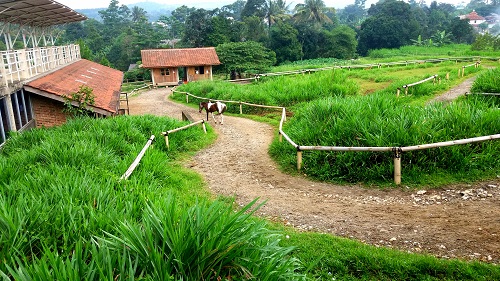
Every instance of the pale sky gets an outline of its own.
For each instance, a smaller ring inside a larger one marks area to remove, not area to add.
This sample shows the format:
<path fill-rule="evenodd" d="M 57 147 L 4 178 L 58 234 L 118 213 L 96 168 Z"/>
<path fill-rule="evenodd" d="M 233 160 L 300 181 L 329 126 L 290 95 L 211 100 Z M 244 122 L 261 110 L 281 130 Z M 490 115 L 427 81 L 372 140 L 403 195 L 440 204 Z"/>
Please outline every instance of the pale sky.
<path fill-rule="evenodd" d="M 233 3 L 237 0 L 196 0 L 187 2 L 180 0 L 118 0 L 120 5 L 127 4 L 125 5 L 141 2 L 156 2 L 169 5 L 186 5 L 189 7 L 199 7 L 197 6 L 206 4 L 218 7 Z M 101 8 L 105 8 L 109 6 L 110 0 L 54 0 L 73 9 Z M 327 7 L 342 8 L 347 5 L 354 4 L 355 0 L 324 0 Z M 470 0 L 437 0 L 438 3 L 444 3 L 457 4 L 466 1 L 467 4 Z M 292 3 L 291 8 L 292 7 L 299 3 L 304 2 L 299 0 L 288 0 L 287 3 Z M 366 0 L 367 8 L 373 3 L 375 3 L 379 0 Z M 431 2 L 431 0 L 426 0 L 427 4 Z"/>

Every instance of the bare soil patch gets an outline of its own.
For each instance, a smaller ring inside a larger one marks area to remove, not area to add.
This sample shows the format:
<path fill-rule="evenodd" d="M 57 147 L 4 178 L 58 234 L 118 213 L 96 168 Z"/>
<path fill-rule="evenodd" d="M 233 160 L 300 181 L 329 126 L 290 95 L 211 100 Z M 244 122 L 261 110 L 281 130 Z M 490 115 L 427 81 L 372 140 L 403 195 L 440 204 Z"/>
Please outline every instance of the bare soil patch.
<path fill-rule="evenodd" d="M 458 258 L 496 263 L 500 262 L 500 178 L 488 182 L 447 186 L 430 190 L 411 190 L 404 188 L 392 190 L 367 189 L 360 186 L 342 186 L 309 180 L 306 176 L 292 176 L 282 173 L 268 155 L 268 148 L 277 130 L 269 125 L 242 118 L 225 116 L 224 125 L 214 124 L 211 118 L 209 122 L 218 133 L 218 139 L 212 146 L 200 152 L 186 165 L 203 175 L 210 189 L 215 195 L 234 196 L 239 204 L 243 205 L 258 197 L 268 202 L 260 209 L 259 215 L 304 231 L 316 231 L 355 239 L 371 245 L 395 248 L 410 252 L 426 253 L 445 258 Z M 172 93 L 166 89 L 154 89 L 130 98 L 130 111 L 132 115 L 152 114 L 180 119 L 182 109 L 200 120 L 206 115 L 186 106 L 172 102 L 168 97 Z"/>

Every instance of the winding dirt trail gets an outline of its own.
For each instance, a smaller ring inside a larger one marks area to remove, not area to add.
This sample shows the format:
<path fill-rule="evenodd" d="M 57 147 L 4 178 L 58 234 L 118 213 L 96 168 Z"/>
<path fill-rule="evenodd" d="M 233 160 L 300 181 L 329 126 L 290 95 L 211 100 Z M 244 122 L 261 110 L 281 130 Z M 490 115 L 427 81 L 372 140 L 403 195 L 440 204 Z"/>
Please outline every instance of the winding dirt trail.
<path fill-rule="evenodd" d="M 239 204 L 243 205 L 258 197 L 268 202 L 260 209 L 259 215 L 305 231 L 317 231 L 355 239 L 373 245 L 391 247 L 406 251 L 426 253 L 445 258 L 458 258 L 478 260 L 494 263 L 500 263 L 500 178 L 489 182 L 467 185 L 445 186 L 439 189 L 414 191 L 405 189 L 391 190 L 366 189 L 359 186 L 342 186 L 313 181 L 301 176 L 292 176 L 282 173 L 268 155 L 268 148 L 277 130 L 269 125 L 242 118 L 225 116 L 223 126 L 210 122 L 218 134 L 218 139 L 213 145 L 197 154 L 187 165 L 202 174 L 215 195 L 234 196 Z M 149 114 L 181 118 L 181 111 L 186 111 L 197 120 L 206 115 L 183 105 L 172 102 L 168 97 L 171 93 L 168 89 L 155 89 L 130 98 L 130 111 L 132 115 Z"/>

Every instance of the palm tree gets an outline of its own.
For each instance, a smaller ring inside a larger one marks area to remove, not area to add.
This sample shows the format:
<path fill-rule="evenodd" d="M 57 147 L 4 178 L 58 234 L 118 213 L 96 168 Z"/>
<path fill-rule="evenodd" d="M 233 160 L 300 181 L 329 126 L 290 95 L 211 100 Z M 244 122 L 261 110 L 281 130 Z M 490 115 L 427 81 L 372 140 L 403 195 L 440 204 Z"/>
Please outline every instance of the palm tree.
<path fill-rule="evenodd" d="M 324 4 L 323 0 L 305 0 L 304 4 L 297 4 L 295 7 L 295 13 L 294 17 L 296 21 L 303 22 L 312 22 L 316 24 L 327 23 L 331 23 L 332 21 L 327 15 L 327 13 L 332 11 L 333 8 L 329 8 Z"/>
<path fill-rule="evenodd" d="M 269 0 L 267 4 L 267 14 L 268 26 L 271 27 L 271 25 L 277 22 L 277 21 L 284 20 L 290 17 L 288 13 L 290 4 L 286 4 L 286 0 Z"/>
<path fill-rule="evenodd" d="M 138 22 L 142 22 L 147 21 L 147 13 L 144 9 L 137 6 L 134 6 L 132 9 L 131 13 L 132 21 L 136 23 Z"/>

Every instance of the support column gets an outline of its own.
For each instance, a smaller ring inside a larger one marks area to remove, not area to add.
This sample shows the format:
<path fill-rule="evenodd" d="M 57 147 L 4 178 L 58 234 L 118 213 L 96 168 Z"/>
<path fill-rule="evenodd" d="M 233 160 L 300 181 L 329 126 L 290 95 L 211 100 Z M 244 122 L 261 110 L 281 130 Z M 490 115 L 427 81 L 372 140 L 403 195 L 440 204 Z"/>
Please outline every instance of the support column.
<path fill-rule="evenodd" d="M 11 131 L 17 131 L 16 125 L 15 122 L 15 115 L 13 109 L 11 95 L 13 94 L 7 94 L 5 98 L 7 114 L 8 118 L 9 126 Z"/>

